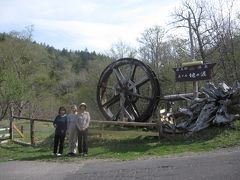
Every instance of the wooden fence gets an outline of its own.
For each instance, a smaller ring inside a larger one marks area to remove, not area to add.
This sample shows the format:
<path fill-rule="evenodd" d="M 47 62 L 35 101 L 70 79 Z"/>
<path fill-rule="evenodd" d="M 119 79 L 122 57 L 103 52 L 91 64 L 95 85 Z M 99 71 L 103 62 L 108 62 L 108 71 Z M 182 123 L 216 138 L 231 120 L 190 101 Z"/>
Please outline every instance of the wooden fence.
<path fill-rule="evenodd" d="M 139 122 L 132 122 L 114 121 L 105 121 L 95 120 L 91 120 L 91 124 L 108 125 L 120 126 L 137 127 L 154 127 L 158 128 L 159 132 L 159 139 L 162 134 L 162 128 L 161 123 L 153 123 L 147 122 L 149 123 Z M 10 139 L 14 141 L 13 136 L 13 131 L 14 125 L 13 123 L 15 119 L 24 120 L 29 120 L 30 122 L 30 137 L 31 141 L 30 145 L 34 145 L 33 146 L 36 144 L 35 137 L 35 125 L 34 127 L 35 121 L 44 122 L 54 123 L 52 119 L 42 119 L 34 118 L 22 117 L 14 116 L 10 118 Z M 24 143 L 27 144 L 29 143 Z"/>
<path fill-rule="evenodd" d="M 10 128 L 6 127 L 7 128 L 0 128 L 0 142 L 1 144 L 7 142 L 10 137 L 10 133 L 9 132 Z"/>

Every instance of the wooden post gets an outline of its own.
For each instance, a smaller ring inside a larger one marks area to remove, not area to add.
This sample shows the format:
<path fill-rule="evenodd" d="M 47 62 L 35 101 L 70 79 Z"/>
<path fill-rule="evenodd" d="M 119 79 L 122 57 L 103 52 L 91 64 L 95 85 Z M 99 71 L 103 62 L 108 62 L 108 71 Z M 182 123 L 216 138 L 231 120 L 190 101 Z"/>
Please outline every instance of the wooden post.
<path fill-rule="evenodd" d="M 34 146 L 35 144 L 35 137 L 34 130 L 35 132 L 34 125 L 34 120 L 30 120 L 30 131 L 31 145 Z"/>
<path fill-rule="evenodd" d="M 23 125 L 21 125 L 21 132 L 23 135 Z"/>
<path fill-rule="evenodd" d="M 159 133 L 158 140 L 160 141 L 163 135 L 162 122 L 160 119 L 159 122 L 157 124 L 158 131 Z"/>
<path fill-rule="evenodd" d="M 100 137 L 103 138 L 103 124 L 100 124 Z"/>
<path fill-rule="evenodd" d="M 11 116 L 9 120 L 10 120 L 9 135 L 10 133 L 10 140 L 13 140 L 13 124 L 14 118 Z"/>

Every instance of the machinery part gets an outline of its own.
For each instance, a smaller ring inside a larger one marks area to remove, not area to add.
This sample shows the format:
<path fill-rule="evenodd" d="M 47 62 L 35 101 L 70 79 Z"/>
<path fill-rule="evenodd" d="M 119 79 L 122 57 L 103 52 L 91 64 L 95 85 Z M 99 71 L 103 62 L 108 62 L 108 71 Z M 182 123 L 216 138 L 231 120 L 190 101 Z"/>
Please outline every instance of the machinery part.
<path fill-rule="evenodd" d="M 97 88 L 97 102 L 100 110 L 104 116 L 108 120 L 117 121 L 121 121 L 128 120 L 126 121 L 146 122 L 151 116 L 155 110 L 158 104 L 160 97 L 160 86 L 156 76 L 149 66 L 140 61 L 136 59 L 128 58 L 124 58 L 113 62 L 105 68 L 100 77 Z"/>

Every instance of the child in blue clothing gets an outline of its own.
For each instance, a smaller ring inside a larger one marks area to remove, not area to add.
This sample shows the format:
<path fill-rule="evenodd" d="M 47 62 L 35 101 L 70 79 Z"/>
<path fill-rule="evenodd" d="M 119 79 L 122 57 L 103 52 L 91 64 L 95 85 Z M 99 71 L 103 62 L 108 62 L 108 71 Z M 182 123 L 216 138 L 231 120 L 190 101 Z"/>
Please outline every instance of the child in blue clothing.
<path fill-rule="evenodd" d="M 64 107 L 60 107 L 59 110 L 58 114 L 55 119 L 53 123 L 53 124 L 55 128 L 54 145 L 54 152 L 53 150 L 54 155 L 61 156 L 63 154 L 64 142 L 66 134 L 67 126 L 67 120 L 66 109 Z M 57 152 L 58 149 L 58 154 Z M 59 150 L 58 148 L 59 146 Z"/>

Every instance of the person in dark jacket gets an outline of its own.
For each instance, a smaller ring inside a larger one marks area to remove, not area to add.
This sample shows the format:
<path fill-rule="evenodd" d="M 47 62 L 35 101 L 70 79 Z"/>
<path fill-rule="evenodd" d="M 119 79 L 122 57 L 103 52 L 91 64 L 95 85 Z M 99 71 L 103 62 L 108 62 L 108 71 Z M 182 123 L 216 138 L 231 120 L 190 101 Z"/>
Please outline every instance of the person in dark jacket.
<path fill-rule="evenodd" d="M 54 145 L 54 149 L 53 154 L 57 156 L 61 156 L 63 154 L 64 142 L 66 134 L 67 126 L 67 120 L 66 109 L 64 107 L 60 107 L 59 110 L 58 114 L 55 119 L 53 123 L 53 124 L 55 128 Z M 57 152 L 58 149 L 58 154 Z"/>

